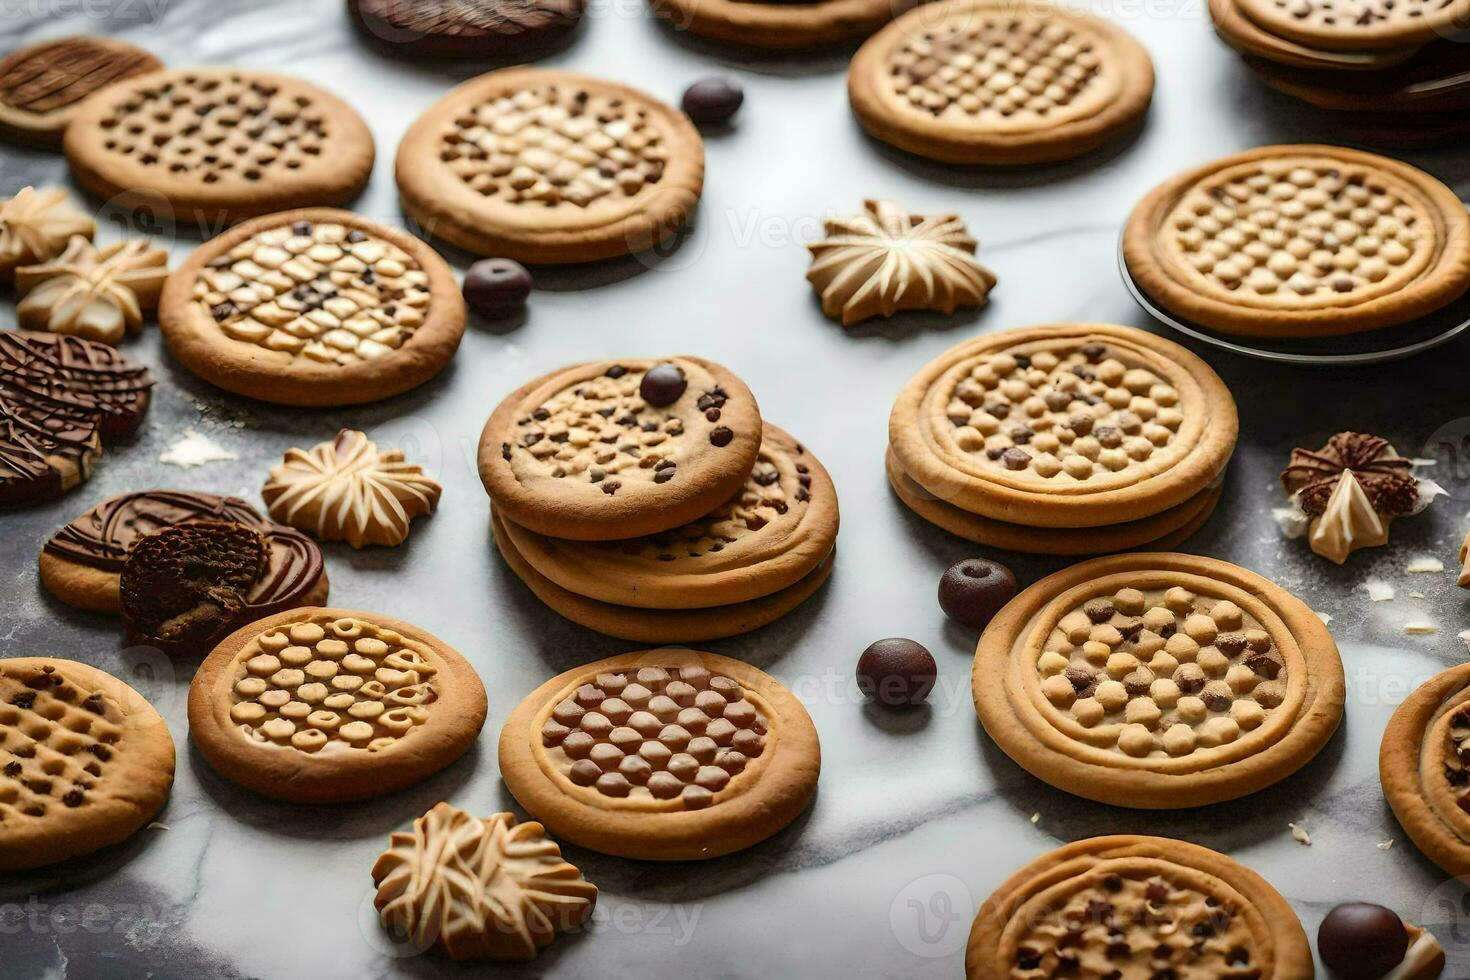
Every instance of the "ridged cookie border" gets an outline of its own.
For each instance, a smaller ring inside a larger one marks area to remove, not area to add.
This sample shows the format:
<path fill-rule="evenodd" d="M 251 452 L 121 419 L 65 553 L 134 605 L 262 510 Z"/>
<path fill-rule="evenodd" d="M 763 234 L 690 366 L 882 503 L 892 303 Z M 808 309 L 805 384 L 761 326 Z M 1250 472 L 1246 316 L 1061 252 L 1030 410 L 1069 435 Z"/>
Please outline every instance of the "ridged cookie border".
<path fill-rule="evenodd" d="M 1380 746 L 1379 761 L 1380 782 L 1386 799 L 1400 824 L 1422 853 L 1447 873 L 1457 876 L 1470 875 L 1470 841 L 1451 834 L 1425 798 L 1420 776 L 1425 736 L 1457 696 L 1463 701 L 1470 693 L 1470 664 L 1462 664 L 1443 671 L 1416 688 L 1395 711 L 1385 729 Z"/>

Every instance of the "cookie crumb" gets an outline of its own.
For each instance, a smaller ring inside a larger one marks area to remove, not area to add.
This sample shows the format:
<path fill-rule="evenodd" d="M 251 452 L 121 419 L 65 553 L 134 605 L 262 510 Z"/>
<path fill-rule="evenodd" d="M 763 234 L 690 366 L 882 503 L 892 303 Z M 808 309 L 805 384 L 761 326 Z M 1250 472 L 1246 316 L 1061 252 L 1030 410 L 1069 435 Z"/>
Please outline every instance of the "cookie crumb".
<path fill-rule="evenodd" d="M 1465 644 L 1468 650 L 1470 650 L 1470 629 L 1466 629 L 1457 634 L 1458 638 Z"/>
<path fill-rule="evenodd" d="M 1396 591 L 1392 585 L 1381 579 L 1374 578 L 1363 582 L 1360 587 L 1366 591 L 1370 600 L 1374 602 L 1391 601 L 1395 598 Z"/>
<path fill-rule="evenodd" d="M 211 463 L 238 460 L 238 455 L 221 447 L 207 436 L 191 428 L 185 428 L 180 438 L 174 441 L 158 459 L 162 463 L 187 469 Z"/>
<path fill-rule="evenodd" d="M 1442 561 L 1432 556 L 1419 556 L 1410 561 L 1405 568 L 1406 573 L 1439 573 L 1444 571 L 1445 567 Z"/>
<path fill-rule="evenodd" d="M 1302 827 L 1295 823 L 1288 823 L 1288 827 L 1293 838 L 1299 843 L 1305 846 L 1311 846 L 1312 842 L 1311 838 L 1307 831 Z"/>
<path fill-rule="evenodd" d="M 1273 508 L 1271 513 L 1283 536 L 1289 540 L 1296 540 L 1305 536 L 1308 532 L 1310 521 L 1307 515 L 1298 506 Z"/>
<path fill-rule="evenodd" d="M 1403 631 L 1406 635 L 1431 635 L 1436 634 L 1439 630 L 1438 625 L 1424 620 L 1412 620 L 1404 624 Z"/>
<path fill-rule="evenodd" d="M 1038 812 L 1034 812 L 1029 819 L 1031 824 L 1035 825 L 1039 824 L 1042 815 Z"/>
<path fill-rule="evenodd" d="M 1411 591 L 1409 594 L 1410 598 L 1419 599 L 1425 599 L 1426 597 L 1425 593 L 1418 591 Z"/>
<path fill-rule="evenodd" d="M 1322 621 L 1324 625 L 1329 625 L 1333 620 L 1333 616 L 1325 612 L 1314 610 L 1315 615 Z"/>
<path fill-rule="evenodd" d="M 1376 846 L 1381 851 L 1387 851 L 1391 849 L 1394 843 L 1394 839 L 1388 839 L 1378 843 Z"/>
<path fill-rule="evenodd" d="M 146 829 L 152 830 L 169 831 L 171 828 L 160 822 L 155 821 L 148 824 Z"/>

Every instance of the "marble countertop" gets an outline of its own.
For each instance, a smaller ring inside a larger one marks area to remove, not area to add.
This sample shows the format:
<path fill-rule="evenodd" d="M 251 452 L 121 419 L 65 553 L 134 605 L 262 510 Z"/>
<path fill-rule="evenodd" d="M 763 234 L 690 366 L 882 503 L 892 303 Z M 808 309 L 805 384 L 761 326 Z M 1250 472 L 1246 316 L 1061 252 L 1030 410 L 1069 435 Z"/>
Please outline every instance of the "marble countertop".
<path fill-rule="evenodd" d="M 583 27 L 543 63 L 624 80 L 672 102 L 691 79 L 720 70 L 740 77 L 748 97 L 735 127 L 707 136 L 708 184 L 695 231 L 675 252 L 576 269 L 542 269 L 528 314 L 512 323 L 473 322 L 451 367 L 422 389 L 378 405 L 308 413 L 241 401 L 196 380 L 165 354 L 155 327 L 127 346 L 161 381 L 150 416 L 134 443 L 108 452 L 93 481 L 56 503 L 4 515 L 0 656 L 49 655 L 79 659 L 123 675 L 160 707 L 180 748 L 177 783 L 158 826 L 93 859 L 0 881 L 0 972 L 9 980 L 49 977 L 282 978 L 434 977 L 487 972 L 393 945 L 373 922 L 370 869 L 388 837 L 441 799 L 482 814 L 514 806 L 497 773 L 494 741 L 511 708 L 550 674 L 632 647 L 569 624 L 543 608 L 495 556 L 472 452 L 489 409 L 521 381 L 575 359 L 689 351 L 724 362 L 751 384 L 767 417 L 800 437 L 829 467 L 842 499 L 841 555 L 829 585 L 795 613 L 756 634 L 706 645 L 768 669 L 806 701 L 822 737 L 824 763 L 817 802 L 790 828 L 749 851 L 706 863 L 658 866 L 565 849 L 603 892 L 590 930 L 558 941 L 532 965 L 488 970 L 503 977 L 957 977 L 973 911 L 1015 868 L 1063 842 L 1115 831 L 1179 836 L 1225 851 L 1266 875 L 1288 898 L 1311 934 L 1333 903 L 1371 897 L 1432 928 L 1449 950 L 1452 977 L 1470 975 L 1464 890 L 1417 853 L 1384 805 L 1377 779 L 1377 743 L 1391 711 L 1419 681 L 1468 657 L 1458 633 L 1470 623 L 1454 569 L 1470 493 L 1470 407 L 1464 392 L 1470 338 L 1397 366 L 1331 371 L 1275 367 L 1201 349 L 1240 401 L 1242 438 L 1218 512 L 1187 549 L 1232 560 L 1278 581 L 1330 617 L 1350 678 L 1347 721 L 1320 756 L 1286 783 L 1247 799 L 1192 812 L 1136 812 L 1081 801 L 1031 778 L 991 745 L 976 721 L 967 687 L 975 634 L 945 621 L 933 597 L 941 569 L 978 549 L 913 518 L 889 492 L 881 464 L 890 402 L 907 377 L 942 350 L 978 332 L 1064 319 L 1148 325 L 1120 283 L 1114 255 L 1120 223 L 1143 192 L 1179 169 L 1258 144 L 1335 139 L 1334 123 L 1262 89 L 1211 32 L 1202 0 L 1097 5 L 1141 37 L 1157 61 L 1158 92 L 1148 125 L 1135 139 L 1074 164 L 1021 172 L 962 171 L 914 160 L 866 139 L 848 113 L 844 82 L 847 52 L 764 58 L 687 39 L 650 19 L 639 0 L 593 0 Z M 334 605 L 406 617 L 442 637 L 473 661 L 489 690 L 490 718 L 474 751 L 413 790 L 359 805 L 316 809 L 268 802 L 218 778 L 188 744 L 184 697 L 194 664 L 123 649 L 116 620 L 72 611 L 40 588 L 33 556 L 53 529 L 112 493 L 164 484 L 257 497 L 266 470 L 288 446 L 315 444 L 346 424 L 405 448 L 443 481 L 443 505 L 398 550 L 327 547 Z M 54 2 L 7 7 L 0 48 L 72 31 L 117 33 L 174 63 L 236 64 L 295 72 L 339 92 L 365 114 L 378 141 L 379 163 L 358 210 L 400 223 L 390 161 L 404 128 L 448 87 L 492 65 L 403 64 L 362 46 L 336 0 Z M 955 209 L 968 221 L 1000 283 L 988 308 L 950 318 L 916 314 L 846 332 L 822 316 L 802 274 L 821 215 L 889 196 L 913 210 Z M 1274 478 L 1290 450 L 1350 427 L 1383 433 L 1406 454 L 1442 457 L 1432 476 L 1451 491 L 1425 514 L 1395 524 L 1393 544 L 1334 567 L 1281 537 L 1270 511 L 1283 503 Z M 858 653 L 874 638 L 910 636 L 933 650 L 942 674 L 928 707 L 898 713 L 862 703 L 851 677 Z M 67 179 L 58 155 L 0 148 L 0 192 Z M 238 457 L 187 471 L 162 466 L 158 457 L 191 428 Z M 1447 149 L 1410 158 L 1470 195 L 1470 151 Z M 1016 558 L 1012 567 L 1028 583 L 1062 563 Z M 1420 554 L 1444 560 L 1443 574 L 1406 573 Z M 1393 601 L 1371 602 L 1364 585 L 1376 579 L 1397 589 Z M 1434 635 L 1405 635 L 1410 619 L 1438 624 Z M 1292 838 L 1289 822 L 1310 833 L 1310 847 Z M 177 262 L 193 243 L 173 242 Z"/>

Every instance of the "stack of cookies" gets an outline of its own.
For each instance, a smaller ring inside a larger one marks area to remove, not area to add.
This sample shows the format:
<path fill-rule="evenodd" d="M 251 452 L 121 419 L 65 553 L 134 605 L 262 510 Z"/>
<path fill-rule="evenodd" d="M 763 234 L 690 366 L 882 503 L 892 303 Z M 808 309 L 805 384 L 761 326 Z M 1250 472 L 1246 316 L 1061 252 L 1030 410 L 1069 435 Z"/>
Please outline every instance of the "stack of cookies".
<path fill-rule="evenodd" d="M 1166 550 L 1185 540 L 1207 520 L 1219 499 L 1223 474 L 1237 442 L 1238 419 L 1231 393 L 1207 364 L 1180 346 L 1133 328 L 1095 324 L 1058 324 L 989 334 L 949 350 L 920 371 L 901 392 L 890 415 L 887 473 L 898 498 L 921 517 L 961 537 L 992 547 L 1039 554 L 1082 555 L 1137 549 Z"/>
<path fill-rule="evenodd" d="M 1467 130 L 1462 111 L 1470 107 L 1470 50 L 1454 39 L 1470 22 L 1470 2 L 1418 0 L 1342 5 L 1331 0 L 1208 0 L 1217 33 L 1267 85 L 1317 107 L 1347 113 L 1355 127 L 1368 128 L 1388 140 L 1450 136 Z"/>
<path fill-rule="evenodd" d="M 694 642 L 748 632 L 787 613 L 817 590 L 829 575 L 838 526 L 836 491 L 824 468 L 800 442 L 762 419 L 755 399 L 743 382 L 717 363 L 681 356 L 662 359 L 606 361 L 569 366 L 528 383 L 505 399 L 488 420 L 479 447 L 479 472 L 493 503 L 493 536 L 508 565 L 542 601 L 567 618 L 608 635 L 650 643 Z"/>

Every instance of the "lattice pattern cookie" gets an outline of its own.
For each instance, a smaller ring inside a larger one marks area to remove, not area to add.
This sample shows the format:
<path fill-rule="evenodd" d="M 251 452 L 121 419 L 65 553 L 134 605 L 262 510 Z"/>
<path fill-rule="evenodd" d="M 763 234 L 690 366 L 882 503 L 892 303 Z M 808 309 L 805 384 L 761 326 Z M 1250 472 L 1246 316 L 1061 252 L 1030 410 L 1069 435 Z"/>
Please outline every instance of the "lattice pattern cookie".
<path fill-rule="evenodd" d="M 950 350 L 919 373 L 901 393 L 890 418 L 890 446 L 903 472 L 937 499 L 991 519 L 1050 527 L 1097 527 L 1154 516 L 1198 494 L 1222 472 L 1233 449 L 1237 430 L 1233 400 L 1211 368 L 1176 345 L 1128 328 L 1093 325 L 1056 325 L 990 335 Z"/>
<path fill-rule="evenodd" d="M 462 85 L 429 110 L 410 130 L 399 149 L 398 179 L 407 212 L 433 233 L 472 251 L 537 262 L 586 261 L 644 249 L 677 234 L 697 200 L 702 182 L 703 156 L 700 138 L 686 118 L 665 105 L 624 86 L 571 74 L 530 69 L 495 72 Z"/>
<path fill-rule="evenodd" d="M 0 870 L 33 868 L 90 852 L 125 839 L 149 821 L 163 806 L 173 781 L 174 747 L 164 722 L 142 696 L 114 677 L 84 664 L 41 658 L 0 660 Z"/>
<path fill-rule="evenodd" d="M 1470 219 L 1457 197 L 1431 176 L 1397 161 L 1336 147 L 1272 146 L 1220 160 L 1167 182 L 1140 202 L 1125 232 L 1125 258 L 1135 279 L 1149 294 L 1183 316 L 1229 333 L 1284 336 L 1347 333 L 1401 323 L 1442 306 L 1470 288 Z"/>
<path fill-rule="evenodd" d="M 508 786 L 525 807 L 552 830 L 585 846 L 623 856 L 663 859 L 706 858 L 738 850 L 772 834 L 802 811 L 814 789 L 819 757 L 815 730 L 802 706 L 775 679 L 744 663 L 693 651 L 660 651 L 620 656 L 565 673 L 539 688 L 511 715 L 501 739 L 501 770 Z"/>
<path fill-rule="evenodd" d="M 738 493 L 707 514 L 679 528 L 640 538 L 586 544 L 539 535 L 515 525 L 505 525 L 514 547 L 538 572 L 567 590 L 601 601 L 648 609 L 691 609 L 754 600 L 790 586 L 814 570 L 833 550 L 838 526 L 836 493 L 827 472 L 809 451 L 784 432 L 766 422 L 761 449 L 755 465 Z"/>
<path fill-rule="evenodd" d="M 1303 977 L 1312 975 L 1313 960 L 1304 930 L 1287 903 L 1264 879 L 1222 854 L 1185 842 L 1161 838 L 1120 836 L 1091 838 L 1054 850 L 1016 873 L 984 905 L 971 930 L 966 959 L 967 980 L 1038 980 L 1067 976 L 1121 980 L 1160 980 L 1164 978 L 1218 978 Z"/>
<path fill-rule="evenodd" d="M 1424 854 L 1452 876 L 1470 874 L 1470 665 L 1459 665 L 1437 675 L 1417 689 L 1398 707 L 1385 731 L 1380 754 L 1380 776 L 1384 793 L 1401 825 Z"/>
<path fill-rule="evenodd" d="M 160 306 L 160 322 L 172 350 L 198 374 L 233 391 L 285 404 L 347 404 L 388 397 L 425 381 L 444 366 L 457 347 L 465 322 L 465 309 L 451 272 L 434 251 L 414 237 L 343 211 L 314 209 L 268 216 L 240 226 L 201 247 L 171 279 Z"/>
<path fill-rule="evenodd" d="M 1297 599 L 1255 574 L 1217 560 L 1178 555 L 1144 554 L 1098 559 L 1068 569 L 1032 586 L 997 618 L 982 640 L 975 663 L 974 701 L 987 731 L 1013 759 L 1053 785 L 1079 795 L 1125 806 L 1164 808 L 1192 806 L 1241 796 L 1281 779 L 1307 762 L 1325 743 L 1341 719 L 1343 674 L 1336 647 L 1320 620 Z"/>
<path fill-rule="evenodd" d="M 85 98 L 115 82 L 162 68 L 161 62 L 143 49 L 111 37 L 75 36 L 43 42 L 20 49 L 0 60 L 0 131 L 26 143 L 59 144 L 63 131 L 79 105 Z"/>
<path fill-rule="evenodd" d="M 371 170 L 374 154 L 372 137 L 364 122 L 348 105 L 321 88 L 288 76 L 228 68 L 157 71 L 106 88 L 80 106 L 63 144 L 77 181 L 96 195 L 129 206 L 171 209 L 175 218 L 200 220 L 202 227 L 215 227 L 222 216 L 231 221 L 305 205 L 342 203 L 360 191 Z"/>
<path fill-rule="evenodd" d="M 951 0 L 904 15 L 867 42 L 855 58 L 849 77 L 849 93 L 860 122 L 877 138 L 919 154 L 957 163 L 1016 163 L 1058 160 L 1080 155 L 1117 136 L 1145 112 L 1152 94 L 1153 72 L 1147 53 L 1122 29 L 1090 16 L 1037 2 L 1018 7 L 989 0 Z"/>
<path fill-rule="evenodd" d="M 1238 0 L 1244 13 L 1270 32 L 1299 42 L 1330 50 L 1355 51 L 1429 42 L 1449 38 L 1470 24 L 1470 3 L 1465 0 Z"/>
<path fill-rule="evenodd" d="M 473 670 L 456 652 L 410 625 L 371 614 L 318 609 L 298 609 L 252 623 L 220 644 L 197 674 L 190 696 L 190 726 L 205 758 L 229 777 L 261 793 L 287 800 L 333 802 L 379 795 L 419 781 L 456 759 L 472 742 L 485 718 L 485 692 Z"/>

